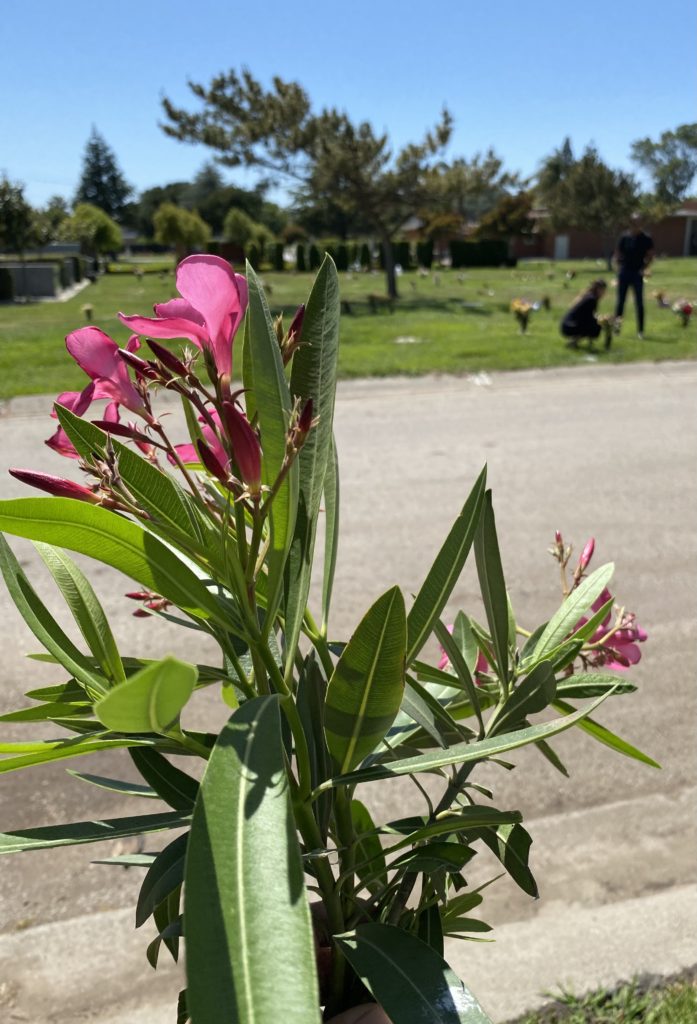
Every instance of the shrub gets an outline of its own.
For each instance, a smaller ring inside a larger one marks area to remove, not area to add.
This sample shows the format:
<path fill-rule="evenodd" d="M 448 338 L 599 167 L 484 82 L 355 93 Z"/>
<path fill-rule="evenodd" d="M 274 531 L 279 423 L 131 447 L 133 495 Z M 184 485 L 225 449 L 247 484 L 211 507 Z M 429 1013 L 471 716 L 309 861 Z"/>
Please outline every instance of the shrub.
<path fill-rule="evenodd" d="M 349 259 L 348 247 L 345 242 L 340 242 L 336 247 L 335 254 L 333 254 L 336 266 L 338 271 L 348 271 Z"/>
<path fill-rule="evenodd" d="M 372 267 L 372 259 L 370 246 L 367 242 L 363 242 L 360 248 L 360 256 L 359 256 L 361 267 L 365 270 L 369 271 Z"/>
<path fill-rule="evenodd" d="M 430 269 L 433 262 L 433 239 L 418 242 L 416 247 L 417 261 L 417 265 Z"/>
<path fill-rule="evenodd" d="M 302 273 L 306 271 L 306 264 L 305 247 L 303 243 L 299 243 L 296 248 L 296 267 L 297 271 Z"/>
<path fill-rule="evenodd" d="M 319 269 L 322 262 L 320 252 L 316 244 L 310 244 L 309 253 L 309 269 L 313 272 Z"/>
<path fill-rule="evenodd" d="M 506 240 L 486 240 L 478 241 L 450 240 L 449 247 L 453 268 L 484 266 L 495 267 L 506 263 L 508 255 L 508 248 Z"/>
<path fill-rule="evenodd" d="M 272 254 L 272 261 L 273 269 L 278 272 L 282 272 L 284 269 L 284 244 L 281 242 L 276 242 L 273 247 Z"/>
<path fill-rule="evenodd" d="M 259 270 L 261 261 L 261 251 L 260 247 L 257 243 L 253 242 L 248 246 L 247 259 L 254 270 Z"/>
<path fill-rule="evenodd" d="M 12 273 L 6 268 L 0 266 L 0 301 L 13 301 L 15 296 L 14 283 Z"/>

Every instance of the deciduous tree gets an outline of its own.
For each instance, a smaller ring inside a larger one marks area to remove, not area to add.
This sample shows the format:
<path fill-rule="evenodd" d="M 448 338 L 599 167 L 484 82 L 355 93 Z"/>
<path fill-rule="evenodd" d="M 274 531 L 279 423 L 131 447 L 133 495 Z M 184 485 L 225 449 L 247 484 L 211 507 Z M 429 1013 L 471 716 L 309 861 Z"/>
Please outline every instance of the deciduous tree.
<path fill-rule="evenodd" d="M 396 278 L 391 246 L 394 235 L 406 218 L 421 206 L 426 194 L 426 170 L 450 138 L 451 118 L 445 109 L 438 124 L 420 143 L 407 145 L 396 153 L 390 148 L 387 134 L 377 134 L 368 122 L 354 123 L 346 113 L 330 107 L 314 113 L 309 96 L 300 84 L 275 77 L 268 91 L 246 70 L 238 75 L 234 70 L 215 77 L 207 87 L 190 81 L 189 86 L 203 107 L 193 113 L 178 107 L 166 98 L 163 102 L 166 118 L 164 132 L 185 142 L 206 144 L 219 154 L 218 158 L 223 165 L 259 167 L 294 183 L 297 200 L 301 205 L 315 197 L 328 197 L 346 212 L 364 216 L 383 243 L 387 257 L 385 266 L 388 294 L 397 296 Z"/>
<path fill-rule="evenodd" d="M 666 208 L 673 209 L 685 198 L 697 172 L 697 123 L 679 125 L 675 130 L 663 132 L 657 142 L 647 137 L 635 141 L 631 148 L 632 159 L 652 176 L 653 194 L 656 202 Z"/>
<path fill-rule="evenodd" d="M 153 221 L 155 232 L 155 239 L 158 243 L 174 247 L 178 261 L 191 252 L 204 250 L 210 241 L 211 233 L 210 227 L 197 213 L 179 207 L 171 203 L 163 203 L 154 214 Z"/>

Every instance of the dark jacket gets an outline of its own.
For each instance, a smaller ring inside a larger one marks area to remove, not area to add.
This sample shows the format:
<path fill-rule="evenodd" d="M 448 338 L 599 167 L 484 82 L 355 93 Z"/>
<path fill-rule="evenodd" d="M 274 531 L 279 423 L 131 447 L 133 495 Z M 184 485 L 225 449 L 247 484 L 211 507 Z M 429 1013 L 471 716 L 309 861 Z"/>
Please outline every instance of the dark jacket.
<path fill-rule="evenodd" d="M 597 308 L 598 300 L 596 296 L 589 292 L 584 294 L 581 298 L 566 314 L 561 323 L 561 333 L 568 337 L 598 337 L 600 333 L 600 327 L 594 315 Z"/>

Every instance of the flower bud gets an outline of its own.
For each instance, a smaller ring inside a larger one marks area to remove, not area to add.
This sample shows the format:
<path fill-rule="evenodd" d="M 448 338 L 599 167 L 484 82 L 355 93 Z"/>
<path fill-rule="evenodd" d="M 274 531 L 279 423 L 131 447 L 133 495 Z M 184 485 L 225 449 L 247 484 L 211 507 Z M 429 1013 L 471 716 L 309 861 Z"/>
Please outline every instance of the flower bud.
<path fill-rule="evenodd" d="M 310 397 L 303 407 L 299 416 L 296 428 L 295 447 L 299 449 L 304 443 L 308 435 L 313 424 L 313 401 Z"/>
<path fill-rule="evenodd" d="M 11 468 L 9 472 L 15 478 L 29 485 L 44 491 L 54 496 L 70 498 L 96 504 L 100 503 L 100 497 L 85 486 L 70 480 L 39 472 L 28 470 Z"/>
<path fill-rule="evenodd" d="M 137 374 L 147 379 L 159 379 L 159 375 L 153 363 L 144 360 L 127 349 L 122 348 L 118 350 L 118 356 L 128 365 L 135 370 Z"/>
<path fill-rule="evenodd" d="M 580 557 L 578 567 L 581 572 L 585 571 L 593 556 L 595 543 L 595 540 L 592 536 L 586 543 Z"/>
<path fill-rule="evenodd" d="M 259 495 L 261 488 L 261 448 L 258 436 L 250 424 L 246 416 L 230 402 L 225 401 L 223 405 L 224 419 L 226 430 L 230 443 L 234 461 L 245 484 L 252 495 Z"/>
<path fill-rule="evenodd" d="M 160 363 L 177 376 L 184 377 L 188 375 L 187 369 L 183 362 L 166 347 L 150 339 L 146 339 L 148 345 Z"/>
<path fill-rule="evenodd" d="M 196 442 L 196 447 L 202 463 L 209 473 L 217 478 L 222 484 L 227 484 L 228 476 L 224 468 L 213 451 L 200 437 Z"/>

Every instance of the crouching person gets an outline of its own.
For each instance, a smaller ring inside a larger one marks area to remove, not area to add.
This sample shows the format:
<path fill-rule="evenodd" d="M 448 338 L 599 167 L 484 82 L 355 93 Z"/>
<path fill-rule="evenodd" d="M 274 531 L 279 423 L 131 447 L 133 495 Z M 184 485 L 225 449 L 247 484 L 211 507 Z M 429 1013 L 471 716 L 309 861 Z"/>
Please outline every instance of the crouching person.
<path fill-rule="evenodd" d="M 562 335 L 568 339 L 568 347 L 577 348 L 580 341 L 586 337 L 589 342 L 589 347 L 593 348 L 593 342 L 601 335 L 601 326 L 596 317 L 596 312 L 599 302 L 607 288 L 606 281 L 599 279 L 592 282 L 590 286 L 577 300 L 564 316 L 560 326 Z"/>

